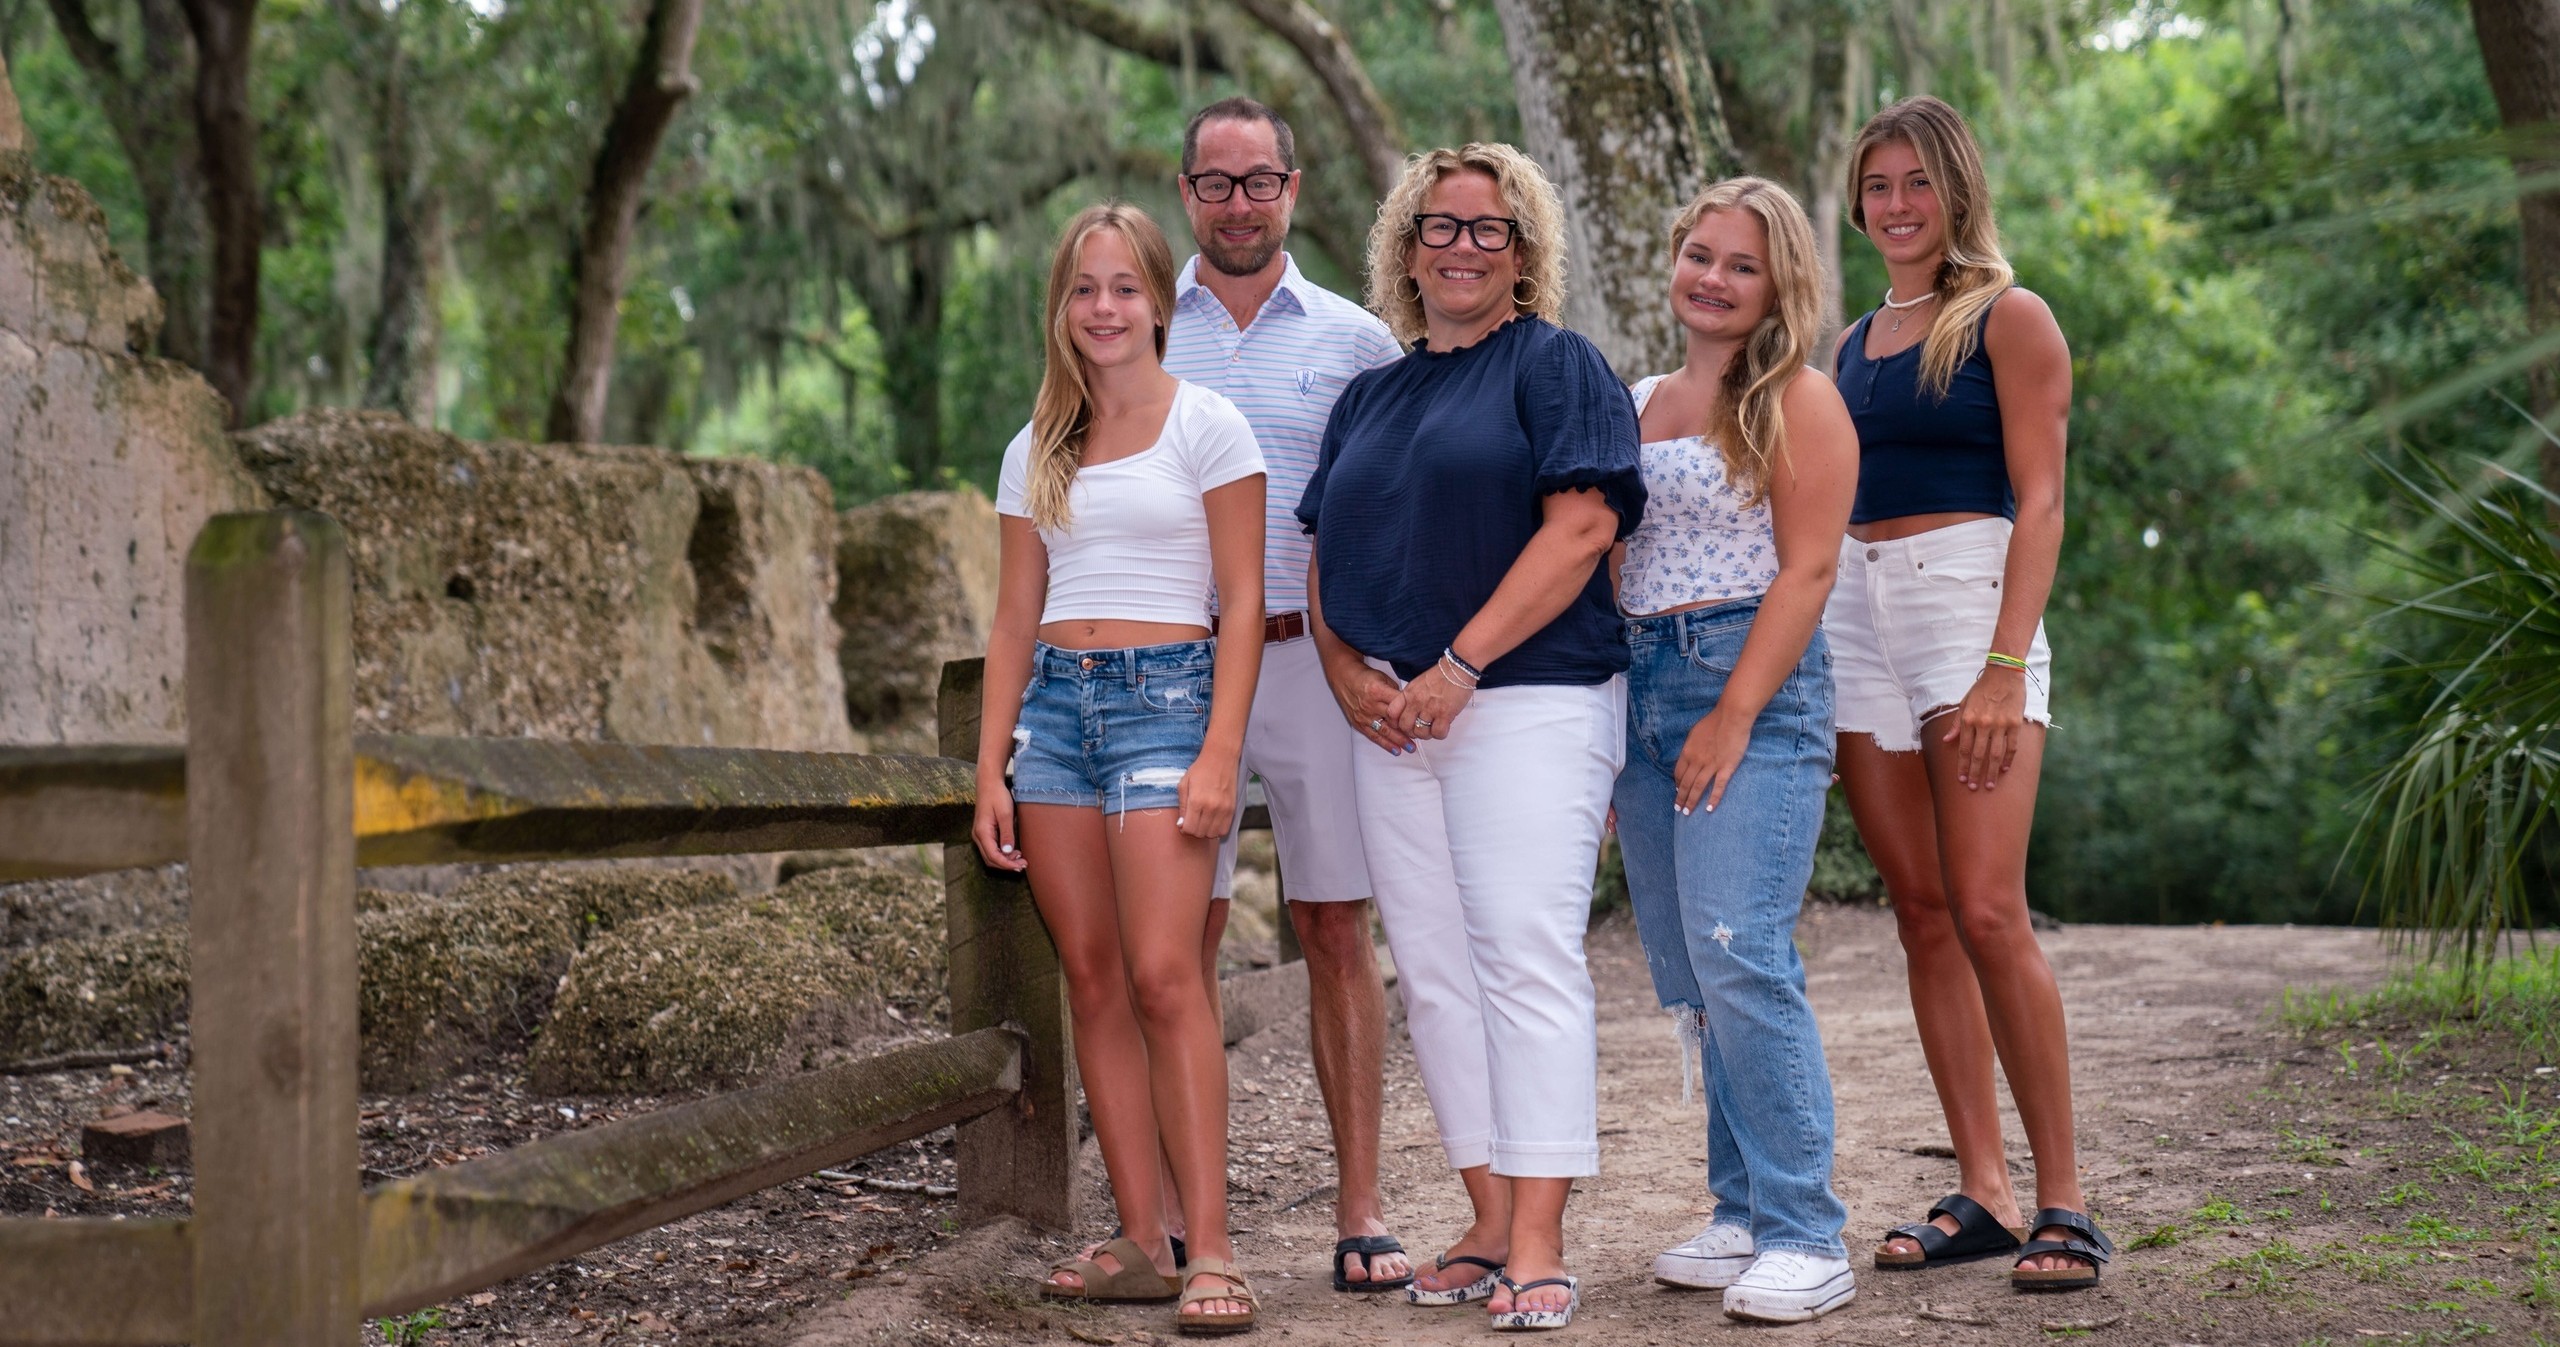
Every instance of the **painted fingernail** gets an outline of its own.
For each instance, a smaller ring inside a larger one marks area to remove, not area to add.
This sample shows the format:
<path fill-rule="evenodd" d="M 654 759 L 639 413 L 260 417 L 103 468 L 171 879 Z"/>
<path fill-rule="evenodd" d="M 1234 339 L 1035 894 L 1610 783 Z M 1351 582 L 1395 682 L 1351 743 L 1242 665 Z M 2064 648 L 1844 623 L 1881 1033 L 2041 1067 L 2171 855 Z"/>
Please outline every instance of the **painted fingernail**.
<path fill-rule="evenodd" d="M 1711 813 L 1714 811 L 1715 806 L 1711 803 L 1705 806 L 1706 812 Z"/>

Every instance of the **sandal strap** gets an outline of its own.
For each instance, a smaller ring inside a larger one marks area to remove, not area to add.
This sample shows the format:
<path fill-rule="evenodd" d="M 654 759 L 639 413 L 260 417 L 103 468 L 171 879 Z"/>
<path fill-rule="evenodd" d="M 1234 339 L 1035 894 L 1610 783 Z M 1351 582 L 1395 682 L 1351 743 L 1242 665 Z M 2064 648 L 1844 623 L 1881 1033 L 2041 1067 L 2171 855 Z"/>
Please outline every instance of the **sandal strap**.
<path fill-rule="evenodd" d="M 1998 1223 L 1989 1211 L 1959 1191 L 1948 1195 L 1931 1207 L 1925 1219 L 1932 1220 L 1937 1216 L 1943 1214 L 1957 1221 L 1960 1234 L 1980 1228 L 1996 1227 Z"/>
<path fill-rule="evenodd" d="M 2065 1240 L 2042 1239 L 2030 1241 L 2021 1248 L 2017 1256 L 2018 1263 L 2022 1266 L 2028 1259 L 2043 1255 L 2057 1254 L 2081 1259 L 2090 1263 L 2092 1267 L 2111 1261 L 2108 1253 L 2085 1241 L 2076 1238 Z"/>
<path fill-rule="evenodd" d="M 1886 1240 L 1897 1237 L 1910 1238 L 1918 1244 L 1924 1257 L 1933 1257 L 1956 1238 L 1928 1221 L 1921 1221 L 1894 1227 L 1887 1232 Z"/>
<path fill-rule="evenodd" d="M 1473 1255 L 1441 1255 L 1436 1260 L 1436 1268 L 1443 1269 L 1460 1264 L 1477 1266 L 1497 1275 L 1503 1271 L 1506 1264 Z"/>
<path fill-rule="evenodd" d="M 2028 1231 L 2051 1227 L 2061 1228 L 2072 1232 L 2091 1245 L 2109 1255 L 2115 1251 L 2112 1242 L 2094 1224 L 2086 1213 L 2070 1209 L 2055 1207 L 2037 1210 L 2029 1220 Z"/>
<path fill-rule="evenodd" d="M 1498 1278 L 1501 1285 L 1510 1291 L 1515 1297 L 1528 1291 L 1549 1286 L 1574 1287 L 1576 1280 L 1568 1276 L 1539 1279 L 1524 1283 L 1516 1282 L 1506 1276 Z"/>
<path fill-rule="evenodd" d="M 1240 1300 L 1259 1309 L 1259 1295 L 1232 1261 L 1204 1258 L 1180 1269 L 1181 1307 L 1186 1309 L 1196 1303 L 1209 1300 Z M 1205 1276 L 1218 1278 L 1227 1289 L 1212 1286 L 1192 1287 L 1193 1279 Z"/>

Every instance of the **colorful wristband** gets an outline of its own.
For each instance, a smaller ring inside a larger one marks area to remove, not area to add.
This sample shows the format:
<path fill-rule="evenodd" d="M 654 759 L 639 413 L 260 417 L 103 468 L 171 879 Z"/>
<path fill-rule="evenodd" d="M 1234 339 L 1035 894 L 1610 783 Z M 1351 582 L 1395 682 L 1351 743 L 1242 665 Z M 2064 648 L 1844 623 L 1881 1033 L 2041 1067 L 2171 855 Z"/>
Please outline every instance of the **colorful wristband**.
<path fill-rule="evenodd" d="M 1986 654 L 1986 666 L 2011 669 L 2024 673 L 2029 671 L 2029 667 L 2025 659 L 1994 651 Z"/>
<path fill-rule="evenodd" d="M 1444 658 L 1471 679 L 1480 681 L 1484 675 L 1482 670 L 1454 653 L 1454 647 L 1444 647 Z"/>

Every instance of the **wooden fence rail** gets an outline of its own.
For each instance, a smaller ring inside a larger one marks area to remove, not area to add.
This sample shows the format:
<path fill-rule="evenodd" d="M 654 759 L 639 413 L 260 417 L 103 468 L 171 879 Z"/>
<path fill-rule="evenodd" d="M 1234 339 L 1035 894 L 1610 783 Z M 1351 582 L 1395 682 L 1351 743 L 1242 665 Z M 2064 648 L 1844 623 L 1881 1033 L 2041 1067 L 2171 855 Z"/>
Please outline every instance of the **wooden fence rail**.
<path fill-rule="evenodd" d="M 288 511 L 216 517 L 194 544 L 187 575 L 187 746 L 0 750 L 0 880 L 186 860 L 190 875 L 194 1208 L 188 1220 L 0 1220 L 0 1344 L 347 1347 L 364 1317 L 433 1303 L 799 1175 L 957 1122 L 962 1219 L 1015 1215 L 1054 1228 L 1074 1219 L 1075 1081 L 1056 953 L 1018 879 L 988 872 L 968 842 L 981 668 L 972 660 L 944 668 L 940 759 L 353 735 L 349 568 L 339 525 L 321 515 Z M 943 841 L 953 1037 L 574 1133 L 363 1191 L 358 1150 L 355 865 L 698 854 Z M 1236 1004 L 1252 1010 L 1286 974 Z"/>

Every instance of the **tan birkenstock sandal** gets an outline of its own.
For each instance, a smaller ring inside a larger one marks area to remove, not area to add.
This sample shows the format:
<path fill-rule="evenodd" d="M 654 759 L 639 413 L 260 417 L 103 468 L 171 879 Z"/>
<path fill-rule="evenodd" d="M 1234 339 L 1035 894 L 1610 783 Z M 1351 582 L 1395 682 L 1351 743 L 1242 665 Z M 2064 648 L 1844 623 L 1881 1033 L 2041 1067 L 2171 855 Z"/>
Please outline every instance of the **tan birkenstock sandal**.
<path fill-rule="evenodd" d="M 1098 1246 L 1091 1257 L 1063 1262 L 1053 1267 L 1040 1286 L 1043 1298 L 1113 1302 L 1159 1302 L 1176 1297 L 1181 1288 L 1156 1270 L 1146 1250 L 1124 1236 Z M 1079 1276 L 1081 1286 L 1064 1286 L 1054 1279 L 1062 1272 Z M 1104 1268 L 1096 1259 L 1107 1253 L 1122 1265 L 1116 1271 Z"/>
<path fill-rule="evenodd" d="M 1224 1334 L 1249 1330 L 1257 1324 L 1259 1296 L 1232 1261 L 1205 1256 L 1180 1270 L 1181 1301 L 1177 1311 L 1177 1329 L 1186 1334 Z M 1211 1300 L 1240 1300 L 1249 1307 L 1243 1312 L 1213 1313 L 1195 1310 L 1195 1306 Z M 1196 1287 L 1191 1284 L 1198 1277 L 1215 1277 L 1218 1281 Z"/>

